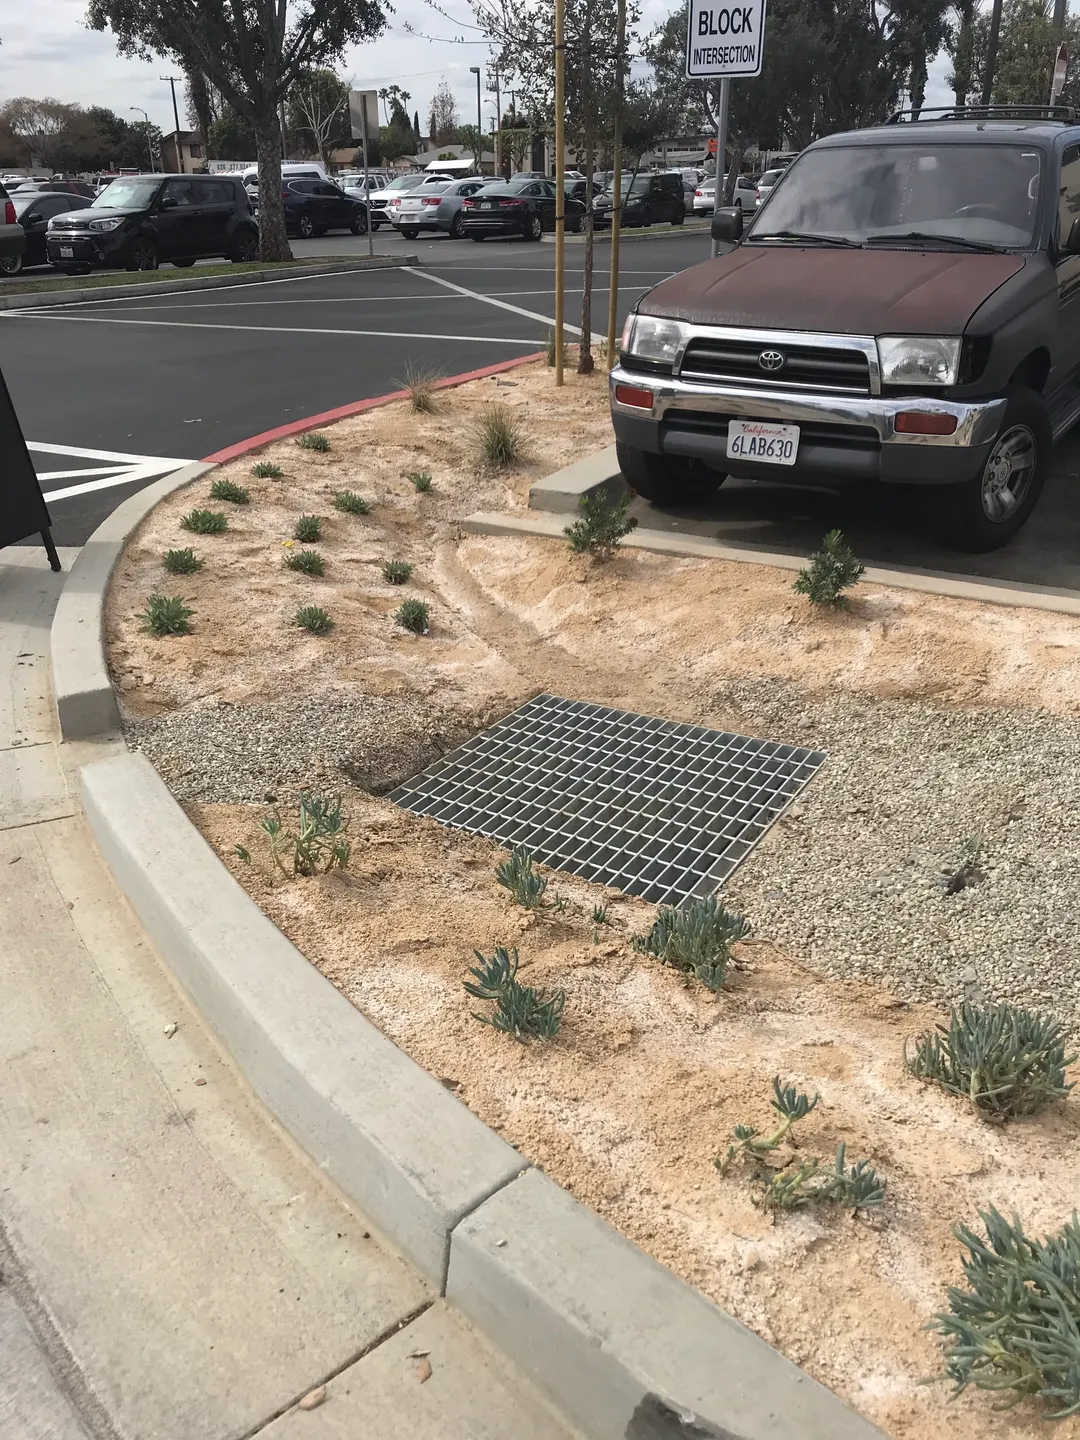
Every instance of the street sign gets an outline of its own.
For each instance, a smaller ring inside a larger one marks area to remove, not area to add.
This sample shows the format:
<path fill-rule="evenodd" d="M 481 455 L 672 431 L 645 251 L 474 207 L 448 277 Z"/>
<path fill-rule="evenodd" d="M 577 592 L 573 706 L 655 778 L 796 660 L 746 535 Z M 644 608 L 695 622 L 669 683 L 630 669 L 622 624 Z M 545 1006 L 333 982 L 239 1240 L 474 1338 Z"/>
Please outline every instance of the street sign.
<path fill-rule="evenodd" d="M 349 101 L 352 139 L 364 139 L 366 119 L 366 135 L 379 137 L 378 91 L 373 90 L 365 91 L 349 90 Z"/>
<path fill-rule="evenodd" d="M 1059 46 L 1057 53 L 1053 75 L 1050 102 L 1052 104 L 1056 103 L 1064 87 L 1067 75 L 1068 65 L 1068 48 L 1066 43 L 1062 42 Z"/>
<path fill-rule="evenodd" d="M 765 9 L 765 0 L 689 0 L 686 63 L 686 76 L 692 79 L 752 77 L 761 73 Z"/>

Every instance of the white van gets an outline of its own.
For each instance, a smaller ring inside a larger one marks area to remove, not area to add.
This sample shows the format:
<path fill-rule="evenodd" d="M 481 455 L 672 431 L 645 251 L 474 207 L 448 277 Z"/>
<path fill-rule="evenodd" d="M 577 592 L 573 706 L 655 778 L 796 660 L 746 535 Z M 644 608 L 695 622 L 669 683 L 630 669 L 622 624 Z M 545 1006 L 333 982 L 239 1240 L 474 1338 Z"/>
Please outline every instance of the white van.
<path fill-rule="evenodd" d="M 294 179 L 313 179 L 332 180 L 322 162 L 313 161 L 311 162 L 282 162 L 281 169 L 283 181 Z M 255 200 L 258 194 L 258 171 L 256 167 L 243 171 L 242 182 L 250 199 Z"/>

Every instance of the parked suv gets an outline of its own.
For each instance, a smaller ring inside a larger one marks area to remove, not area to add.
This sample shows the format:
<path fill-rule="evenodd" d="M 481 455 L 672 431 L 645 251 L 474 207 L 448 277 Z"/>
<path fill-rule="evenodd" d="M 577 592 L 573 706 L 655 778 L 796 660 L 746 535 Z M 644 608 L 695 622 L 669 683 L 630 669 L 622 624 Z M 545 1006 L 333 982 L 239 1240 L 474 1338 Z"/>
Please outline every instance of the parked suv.
<path fill-rule="evenodd" d="M 26 239 L 22 225 L 18 222 L 14 203 L 4 186 L 0 184 L 0 267 L 0 274 L 17 274 L 22 268 L 26 245 Z"/>
<path fill-rule="evenodd" d="M 162 260 L 184 267 L 193 265 L 198 258 L 226 258 L 239 263 L 257 258 L 259 237 L 248 198 L 238 176 L 142 175 L 113 180 L 89 208 L 55 216 L 49 222 L 46 241 L 47 260 L 70 274 L 85 273 L 95 265 L 140 270 L 156 269 Z"/>
<path fill-rule="evenodd" d="M 282 185 L 282 201 L 287 232 L 305 239 L 322 235 L 333 229 L 345 229 L 356 235 L 366 234 L 368 225 L 368 213 L 365 201 L 347 194 L 331 180 L 289 179 Z"/>
<path fill-rule="evenodd" d="M 1065 107 L 990 107 L 968 112 L 951 108 L 936 120 L 900 115 L 882 127 L 822 138 L 800 154 L 744 234 L 741 208 L 719 209 L 711 222 L 715 240 L 730 242 L 730 252 L 667 279 L 640 299 L 623 332 L 619 363 L 611 373 L 611 405 L 620 463 L 630 486 L 658 505 L 703 500 L 729 475 L 828 486 L 881 483 L 922 487 L 929 519 L 955 546 L 972 551 L 992 550 L 1013 536 L 1031 514 L 1047 476 L 1054 441 L 1080 417 L 1080 121 Z"/>
<path fill-rule="evenodd" d="M 682 178 L 679 173 L 643 174 L 622 175 L 621 187 L 622 193 L 621 226 L 648 226 L 657 221 L 680 225 L 685 221 L 686 207 Z M 610 226 L 615 194 L 609 189 L 593 201 L 593 221 L 595 229 Z"/>

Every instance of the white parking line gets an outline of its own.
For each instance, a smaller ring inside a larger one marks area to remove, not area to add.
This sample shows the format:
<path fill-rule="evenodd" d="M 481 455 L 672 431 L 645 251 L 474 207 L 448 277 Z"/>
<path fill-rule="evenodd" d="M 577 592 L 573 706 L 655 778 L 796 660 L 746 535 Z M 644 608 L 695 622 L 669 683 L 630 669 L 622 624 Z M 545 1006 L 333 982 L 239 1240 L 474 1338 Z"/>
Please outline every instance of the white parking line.
<path fill-rule="evenodd" d="M 417 295 L 395 296 L 362 296 L 337 298 L 313 297 L 302 300 L 263 299 L 196 302 L 192 304 L 172 303 L 162 304 L 128 303 L 117 307 L 117 311 L 109 313 L 126 313 L 139 311 L 190 310 L 207 309 L 272 307 L 318 305 L 386 304 L 407 301 L 421 302 L 425 304 L 461 302 L 469 297 L 463 295 L 453 294 L 433 296 L 429 293 Z M 552 295 L 550 290 L 508 292 L 517 295 Z"/>
<path fill-rule="evenodd" d="M 251 288 L 298 283 L 308 280 L 321 280 L 327 278 L 339 278 L 344 276 L 374 274 L 382 272 L 365 270 L 347 270 L 315 275 L 290 276 L 275 280 L 253 281 L 245 282 L 244 288 Z M 165 295 L 185 294 L 212 293 L 219 289 L 229 289 L 234 287 L 228 286 L 194 286 L 190 288 L 170 289 L 168 281 L 159 282 Z M 99 299 L 74 300 L 64 303 L 58 303 L 55 308 L 64 309 L 69 305 L 85 305 L 123 302 L 123 296 L 104 296 Z M 6 313 L 22 314 L 23 309 Z M 181 277 L 177 277 L 178 283 Z M 134 281 L 127 283 L 139 283 Z"/>
<path fill-rule="evenodd" d="M 92 323 L 175 328 L 190 328 L 263 333 L 300 334 L 379 338 L 399 338 L 413 340 L 438 340 L 486 344 L 500 344 L 534 347 L 539 343 L 535 337 L 527 339 L 490 336 L 440 334 L 421 332 L 389 332 L 385 331 L 302 327 L 264 326 L 200 322 L 189 323 L 181 321 L 127 319 L 111 316 L 90 316 L 67 314 L 56 314 L 48 309 L 29 315 L 25 312 L 0 312 L 0 319 L 15 315 L 42 320 L 55 320 L 70 323 Z M 511 306 L 502 306 L 521 314 L 550 326 L 550 317 L 538 316 Z"/>
<path fill-rule="evenodd" d="M 505 302 L 483 293 L 466 288 L 432 274 L 403 267 L 411 273 L 422 274 L 434 283 L 444 286 L 461 294 L 487 304 L 536 321 L 550 327 L 554 323 L 551 315 L 542 315 Z M 581 328 L 564 320 L 565 329 L 580 336 Z M 601 343 L 606 337 L 592 331 L 593 343 Z"/>
<path fill-rule="evenodd" d="M 38 482 L 44 482 L 92 476 L 101 477 L 43 493 L 46 501 L 57 501 L 95 491 L 165 475 L 193 463 L 190 459 L 133 454 L 125 452 L 102 451 L 80 446 L 63 445 L 46 442 L 27 441 L 27 449 L 39 454 L 83 457 L 87 459 L 114 462 L 103 466 L 63 470 L 37 472 Z"/>

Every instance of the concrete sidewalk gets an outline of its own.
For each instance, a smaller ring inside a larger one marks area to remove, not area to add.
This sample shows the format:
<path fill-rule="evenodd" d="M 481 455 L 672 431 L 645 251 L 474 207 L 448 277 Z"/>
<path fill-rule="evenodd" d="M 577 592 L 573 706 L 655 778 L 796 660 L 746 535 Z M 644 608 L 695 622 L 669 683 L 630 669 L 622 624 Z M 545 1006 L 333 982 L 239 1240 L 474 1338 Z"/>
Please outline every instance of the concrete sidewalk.
<path fill-rule="evenodd" d="M 53 576 L 38 549 L 0 551 L 0 1039 L 0 1436 L 5 1440 L 241 1440 L 246 1437 L 389 1440 L 569 1440 L 570 1433 L 515 1371 L 438 1299 L 409 1267 L 380 1243 L 266 1117 L 163 971 L 111 882 L 80 817 L 69 773 L 109 747 L 72 753 L 55 745 L 47 669 L 48 625 L 65 575 Z M 311 1412 L 295 1410 L 296 1400 L 326 1383 L 327 1399 Z"/>

